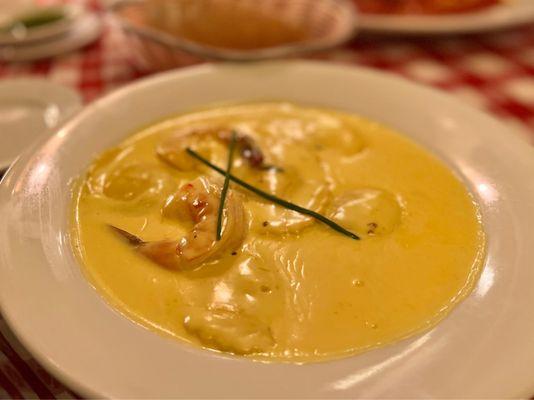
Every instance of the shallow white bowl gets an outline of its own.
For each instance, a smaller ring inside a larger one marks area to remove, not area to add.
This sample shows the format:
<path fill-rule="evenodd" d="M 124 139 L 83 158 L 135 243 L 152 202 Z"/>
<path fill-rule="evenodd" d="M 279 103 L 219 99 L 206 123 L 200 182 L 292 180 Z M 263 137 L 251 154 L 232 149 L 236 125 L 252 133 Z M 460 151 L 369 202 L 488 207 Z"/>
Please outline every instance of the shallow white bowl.
<path fill-rule="evenodd" d="M 529 396 L 534 393 L 534 307 L 534 291 L 530 290 L 534 279 L 534 247 L 531 242 L 531 230 L 534 225 L 534 151 L 495 120 L 444 95 L 391 76 L 367 70 L 304 62 L 205 66 L 168 73 L 137 82 L 90 105 L 41 146 L 19 158 L 0 186 L 0 303 L 3 314 L 19 338 L 44 366 L 76 391 L 85 396 L 121 398 L 222 397 L 378 397 L 417 398 Z M 306 365 L 268 364 L 214 354 L 157 335 L 127 320 L 108 306 L 84 278 L 70 248 L 68 234 L 70 203 L 69 183 L 88 165 L 92 157 L 141 127 L 165 116 L 214 102 L 271 99 L 275 98 L 315 104 L 357 113 L 392 126 L 432 150 L 462 176 L 480 202 L 489 242 L 487 264 L 476 290 L 439 325 L 427 333 L 378 350 L 337 361 Z"/>

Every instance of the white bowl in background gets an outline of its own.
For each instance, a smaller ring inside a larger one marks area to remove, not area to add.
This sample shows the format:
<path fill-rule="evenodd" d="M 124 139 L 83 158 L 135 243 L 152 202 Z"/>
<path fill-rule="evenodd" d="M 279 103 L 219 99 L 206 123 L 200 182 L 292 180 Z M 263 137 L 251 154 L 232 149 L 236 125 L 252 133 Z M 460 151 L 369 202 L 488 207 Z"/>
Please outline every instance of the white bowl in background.
<path fill-rule="evenodd" d="M 14 29 L 13 32 L 0 32 L 0 46 L 12 45 L 21 46 L 32 43 L 51 40 L 65 34 L 78 22 L 78 18 L 85 13 L 81 6 L 73 4 L 59 5 L 42 8 L 62 12 L 64 17 L 57 21 L 34 27 L 27 29 Z M 0 26 L 4 26 L 8 24 L 11 19 L 16 19 L 23 16 L 38 12 L 38 7 L 27 5 L 15 7 L 9 11 L 5 12 Z M 18 1 L 7 0 L 12 2 L 11 7 Z M 11 16 L 6 18 L 6 14 Z"/>

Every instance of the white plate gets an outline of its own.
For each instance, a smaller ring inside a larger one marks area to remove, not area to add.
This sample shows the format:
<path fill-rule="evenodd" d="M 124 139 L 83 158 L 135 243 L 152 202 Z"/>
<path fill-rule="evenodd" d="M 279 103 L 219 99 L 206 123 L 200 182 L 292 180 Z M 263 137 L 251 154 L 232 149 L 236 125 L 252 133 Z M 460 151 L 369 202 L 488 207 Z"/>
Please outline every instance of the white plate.
<path fill-rule="evenodd" d="M 456 34 L 484 32 L 503 29 L 534 22 L 534 0 L 510 0 L 499 5 L 476 12 L 438 16 L 416 15 L 380 15 L 360 14 L 360 30 L 369 32 L 393 34 L 424 35 Z"/>
<path fill-rule="evenodd" d="M 81 7 L 74 5 L 67 5 L 59 7 L 53 7 L 62 10 L 65 16 L 64 18 L 58 21 L 19 32 L 17 36 L 10 33 L 4 33 L 0 32 L 0 45 L 25 45 L 32 42 L 47 40 L 67 33 L 80 16 L 82 12 Z M 35 7 L 30 7 L 26 6 L 14 14 L 12 18 L 35 11 Z"/>
<path fill-rule="evenodd" d="M 46 41 L 33 41 L 27 44 L 22 45 L 0 46 L 0 61 L 14 62 L 17 61 L 29 61 L 53 56 L 65 53 L 87 45 L 95 40 L 100 36 L 102 29 L 102 22 L 96 15 L 88 13 L 77 18 L 75 23 L 67 33 Z"/>
<path fill-rule="evenodd" d="M 489 398 L 526 397 L 534 394 L 534 290 L 534 249 L 531 230 L 534 225 L 534 151 L 497 121 L 445 95 L 391 76 L 368 70 L 315 63 L 297 62 L 237 65 L 204 66 L 166 73 L 142 80 L 96 101 L 68 122 L 54 137 L 19 159 L 0 186 L 0 304 L 6 320 L 24 344 L 47 369 L 82 395 L 90 397 L 132 398 L 169 398 L 304 397 Z M 489 242 L 486 267 L 474 292 L 434 329 L 409 340 L 338 361 L 306 365 L 270 364 L 213 354 L 152 333 L 115 312 L 86 281 L 69 245 L 68 231 L 71 197 L 68 184 L 87 167 L 92 158 L 139 128 L 169 115 L 215 102 L 266 99 L 276 98 L 315 104 L 355 112 L 394 127 L 430 149 L 461 174 L 480 203 Z"/>
<path fill-rule="evenodd" d="M 14 161 L 16 157 L 35 141 L 44 135 L 51 134 L 53 129 L 57 127 L 75 112 L 81 108 L 81 98 L 77 93 L 67 87 L 52 83 L 43 79 L 20 78 L 22 79 L 0 80 L 0 170 L 6 168 Z"/>

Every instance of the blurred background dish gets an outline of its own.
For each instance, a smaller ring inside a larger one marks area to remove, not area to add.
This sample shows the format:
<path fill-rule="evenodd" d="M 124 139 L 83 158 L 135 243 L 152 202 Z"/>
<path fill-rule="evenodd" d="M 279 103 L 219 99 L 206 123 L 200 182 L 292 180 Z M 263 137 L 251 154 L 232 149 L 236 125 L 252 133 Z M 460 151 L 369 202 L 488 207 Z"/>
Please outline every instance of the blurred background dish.
<path fill-rule="evenodd" d="M 467 13 L 472 12 L 491 7 L 502 2 L 502 0 L 393 0 L 354 0 L 362 13 L 369 14 L 425 14 L 429 15 L 436 14 L 444 14 Z"/>
<path fill-rule="evenodd" d="M 82 47 L 94 41 L 100 36 L 102 29 L 102 21 L 95 14 L 82 12 L 76 19 L 74 23 L 70 24 L 67 30 L 64 34 L 54 37 L 49 40 L 32 41 L 29 43 L 0 46 L 0 61 L 14 62 L 27 61 L 41 59 L 65 53 Z"/>
<path fill-rule="evenodd" d="M 19 9 L 4 11 L 4 15 L 0 23 L 0 45 L 9 45 L 24 44 L 37 41 L 50 39 L 63 34 L 67 33 L 82 11 L 79 6 L 72 4 L 43 7 L 27 6 Z"/>
<path fill-rule="evenodd" d="M 355 5 L 361 10 L 360 27 L 362 31 L 376 33 L 416 35 L 441 35 L 485 32 L 503 29 L 529 23 L 534 21 L 534 1 L 530 0 L 399 0 L 395 1 L 381 0 L 354 0 Z"/>
<path fill-rule="evenodd" d="M 356 12 L 350 0 L 293 0 L 289 2 L 268 0 L 245 0 L 237 2 L 233 0 L 168 0 L 136 1 L 126 0 L 115 2 L 111 9 L 114 16 L 128 37 L 138 64 L 144 69 L 158 70 L 192 64 L 204 59 L 242 61 L 258 60 L 288 56 L 335 47 L 351 38 L 355 32 Z"/>
<path fill-rule="evenodd" d="M 32 78 L 4 80 L 0 81 L 0 139 L 2 144 L 0 148 L 0 170 L 7 168 L 17 157 L 35 141 L 50 133 L 63 122 L 81 108 L 81 99 L 79 95 L 69 88 L 40 79 Z"/>

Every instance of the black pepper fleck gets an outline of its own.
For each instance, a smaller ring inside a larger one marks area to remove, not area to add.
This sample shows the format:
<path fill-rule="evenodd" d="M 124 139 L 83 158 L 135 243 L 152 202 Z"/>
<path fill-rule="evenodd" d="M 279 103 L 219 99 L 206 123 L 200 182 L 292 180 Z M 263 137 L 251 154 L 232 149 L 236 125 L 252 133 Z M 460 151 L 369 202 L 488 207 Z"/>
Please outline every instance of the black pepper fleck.
<path fill-rule="evenodd" d="M 269 225 L 268 221 L 264 221 L 262 224 L 263 227 L 267 227 Z"/>
<path fill-rule="evenodd" d="M 367 234 L 375 234 L 376 230 L 378 226 L 378 224 L 373 222 L 367 224 L 368 228 Z"/>

